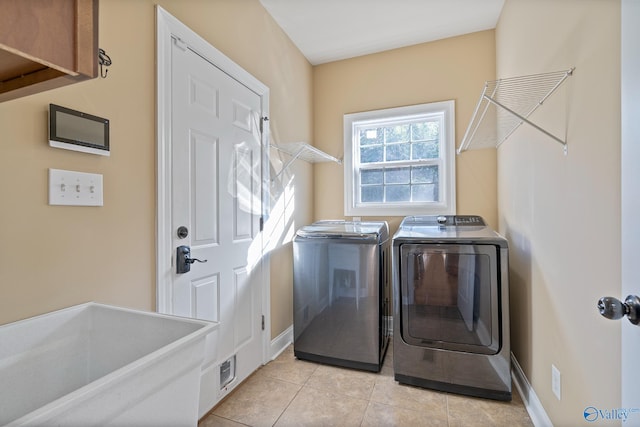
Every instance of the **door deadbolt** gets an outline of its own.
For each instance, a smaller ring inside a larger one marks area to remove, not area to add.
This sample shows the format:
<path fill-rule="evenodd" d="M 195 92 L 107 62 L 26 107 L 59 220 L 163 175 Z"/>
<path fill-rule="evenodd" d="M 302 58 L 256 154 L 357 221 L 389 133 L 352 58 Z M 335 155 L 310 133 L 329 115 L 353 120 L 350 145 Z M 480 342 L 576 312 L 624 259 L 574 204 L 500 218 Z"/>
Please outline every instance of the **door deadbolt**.
<path fill-rule="evenodd" d="M 187 237 L 189 233 L 189 231 L 187 227 L 185 226 L 179 226 L 177 230 L 177 236 L 179 239 L 183 239 Z"/>
<path fill-rule="evenodd" d="M 176 248 L 176 274 L 183 274 L 189 272 L 192 264 L 195 262 L 206 263 L 208 260 L 202 260 L 195 258 L 191 258 L 191 250 L 189 246 L 182 245 Z"/>

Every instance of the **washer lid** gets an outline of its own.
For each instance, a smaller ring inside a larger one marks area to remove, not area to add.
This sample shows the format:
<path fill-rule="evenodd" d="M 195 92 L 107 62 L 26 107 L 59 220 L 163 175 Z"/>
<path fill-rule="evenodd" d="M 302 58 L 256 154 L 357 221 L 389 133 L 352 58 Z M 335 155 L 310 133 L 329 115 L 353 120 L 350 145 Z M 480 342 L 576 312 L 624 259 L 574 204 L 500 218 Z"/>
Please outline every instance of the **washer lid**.
<path fill-rule="evenodd" d="M 337 220 L 325 220 L 314 222 L 313 224 L 302 227 L 295 235 L 305 238 L 341 238 L 367 240 L 373 240 L 383 242 L 388 239 L 388 224 L 384 221 L 368 222 L 364 222 Z"/>

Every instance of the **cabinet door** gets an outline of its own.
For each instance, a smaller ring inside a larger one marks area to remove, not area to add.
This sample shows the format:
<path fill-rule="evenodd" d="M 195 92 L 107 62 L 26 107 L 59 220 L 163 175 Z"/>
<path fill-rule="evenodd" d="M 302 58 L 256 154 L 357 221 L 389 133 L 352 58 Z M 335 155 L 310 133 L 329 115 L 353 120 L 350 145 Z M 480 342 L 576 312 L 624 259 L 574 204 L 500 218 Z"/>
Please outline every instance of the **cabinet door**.
<path fill-rule="evenodd" d="M 97 76 L 98 30 L 98 0 L 64 0 L 48 1 L 0 0 L 0 79 L 0 101 L 11 99 L 58 87 Z"/>

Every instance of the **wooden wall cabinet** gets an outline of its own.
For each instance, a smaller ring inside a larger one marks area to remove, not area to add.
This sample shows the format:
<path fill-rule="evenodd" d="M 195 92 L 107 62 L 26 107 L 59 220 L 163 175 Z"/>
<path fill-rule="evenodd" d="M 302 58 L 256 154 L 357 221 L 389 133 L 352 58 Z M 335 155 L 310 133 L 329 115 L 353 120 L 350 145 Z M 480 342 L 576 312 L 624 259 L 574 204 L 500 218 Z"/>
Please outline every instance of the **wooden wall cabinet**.
<path fill-rule="evenodd" d="M 21 97 L 97 77 L 98 71 L 98 0 L 0 0 L 0 102 Z"/>

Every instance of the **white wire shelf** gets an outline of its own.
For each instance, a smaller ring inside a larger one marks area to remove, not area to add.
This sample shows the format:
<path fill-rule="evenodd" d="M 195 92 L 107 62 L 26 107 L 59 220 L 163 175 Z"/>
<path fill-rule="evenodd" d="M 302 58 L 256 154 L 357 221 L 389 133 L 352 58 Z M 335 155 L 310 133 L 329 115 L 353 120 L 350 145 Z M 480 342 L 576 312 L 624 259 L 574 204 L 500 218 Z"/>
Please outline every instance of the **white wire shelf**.
<path fill-rule="evenodd" d="M 342 164 L 342 160 L 328 154 L 305 142 L 296 142 L 294 143 L 272 144 L 271 147 L 288 155 L 291 157 L 284 165 L 278 173 L 273 179 L 274 180 L 278 178 L 295 160 L 300 159 L 310 163 L 329 162 L 334 162 L 338 164 Z"/>
<path fill-rule="evenodd" d="M 571 68 L 567 70 L 490 81 L 486 82 L 475 110 L 457 153 L 472 149 L 497 148 L 523 123 L 528 124 L 562 145 L 566 155 L 567 149 L 567 142 L 529 120 L 528 117 L 554 93 L 566 79 L 572 75 L 575 68 Z"/>

